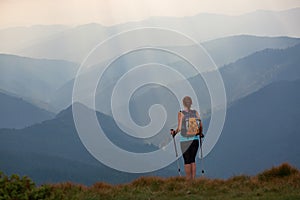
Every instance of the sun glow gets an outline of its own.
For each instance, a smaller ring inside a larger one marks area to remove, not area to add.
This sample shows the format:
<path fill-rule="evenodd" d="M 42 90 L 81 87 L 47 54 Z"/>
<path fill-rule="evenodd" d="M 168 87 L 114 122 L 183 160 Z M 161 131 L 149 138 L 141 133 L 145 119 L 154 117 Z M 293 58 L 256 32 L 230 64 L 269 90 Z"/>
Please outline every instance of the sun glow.
<path fill-rule="evenodd" d="M 59 24 L 76 25 L 90 23 L 99 23 L 107 26 L 132 21 L 136 21 L 148 18 L 154 16 L 171 16 L 178 17 L 195 15 L 199 13 L 212 13 L 232 15 L 238 15 L 254 11 L 259 9 L 272 10 L 281 10 L 300 7 L 300 1 L 296 0 L 245 0 L 229 0 L 225 1 L 211 0 L 190 0 L 186 1 L 178 0 L 129 0 L 125 1 L 113 0 L 87 0 L 83 1 L 73 0 L 66 0 L 62 1 L 56 0 L 0 0 L 0 27 L 23 26 L 28 26 L 38 24 Z"/>

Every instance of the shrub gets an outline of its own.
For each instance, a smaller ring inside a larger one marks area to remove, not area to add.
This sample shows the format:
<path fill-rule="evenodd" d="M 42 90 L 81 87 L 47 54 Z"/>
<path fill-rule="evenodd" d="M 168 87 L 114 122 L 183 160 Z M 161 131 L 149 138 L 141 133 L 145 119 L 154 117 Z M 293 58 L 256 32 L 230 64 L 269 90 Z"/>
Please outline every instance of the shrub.
<path fill-rule="evenodd" d="M 31 179 L 24 175 L 21 179 L 18 175 L 14 174 L 9 177 L 0 172 L 0 200 L 12 200 L 16 199 L 21 200 L 28 200 L 43 199 L 50 195 L 51 193 L 50 188 L 47 186 L 36 187 L 34 183 Z"/>
<path fill-rule="evenodd" d="M 257 175 L 260 181 L 261 180 L 267 180 L 275 178 L 280 178 L 289 176 L 293 175 L 297 173 L 299 173 L 298 169 L 291 166 L 287 163 L 284 163 L 277 167 L 272 167 L 271 169 L 263 171 L 263 172 Z"/>

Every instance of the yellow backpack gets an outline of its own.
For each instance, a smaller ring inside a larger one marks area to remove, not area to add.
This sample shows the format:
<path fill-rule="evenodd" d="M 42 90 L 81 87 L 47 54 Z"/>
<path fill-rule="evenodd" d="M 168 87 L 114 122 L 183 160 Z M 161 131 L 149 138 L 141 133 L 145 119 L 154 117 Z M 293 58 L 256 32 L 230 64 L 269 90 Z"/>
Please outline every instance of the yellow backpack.
<path fill-rule="evenodd" d="M 199 127 L 197 121 L 197 119 L 195 118 L 188 118 L 188 123 L 187 127 L 188 127 L 187 131 L 187 135 L 193 136 L 199 134 Z"/>
<path fill-rule="evenodd" d="M 194 110 L 190 111 L 192 112 L 181 111 L 180 114 L 181 112 L 182 122 L 181 133 L 183 136 L 187 136 L 187 137 L 191 136 L 195 136 L 195 135 L 199 134 L 200 130 L 200 119 L 197 118 L 196 111 Z"/>

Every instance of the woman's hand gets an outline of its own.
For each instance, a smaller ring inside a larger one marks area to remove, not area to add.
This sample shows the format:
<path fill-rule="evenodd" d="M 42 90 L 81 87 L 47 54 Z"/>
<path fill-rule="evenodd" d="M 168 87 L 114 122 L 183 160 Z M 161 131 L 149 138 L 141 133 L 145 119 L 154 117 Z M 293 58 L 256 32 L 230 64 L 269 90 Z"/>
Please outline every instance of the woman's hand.
<path fill-rule="evenodd" d="M 170 134 L 173 136 L 171 137 L 175 137 L 176 134 L 174 129 L 170 129 Z"/>
<path fill-rule="evenodd" d="M 180 129 L 178 127 L 176 130 L 172 129 L 170 129 L 170 133 L 174 138 L 175 136 L 179 131 L 180 133 Z"/>

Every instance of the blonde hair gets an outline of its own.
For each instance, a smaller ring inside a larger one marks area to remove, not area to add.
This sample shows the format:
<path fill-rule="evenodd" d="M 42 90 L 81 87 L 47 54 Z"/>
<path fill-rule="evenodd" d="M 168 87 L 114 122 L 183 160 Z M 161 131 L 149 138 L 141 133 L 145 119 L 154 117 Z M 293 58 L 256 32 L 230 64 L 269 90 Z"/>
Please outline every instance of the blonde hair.
<path fill-rule="evenodd" d="M 190 96 L 185 96 L 182 101 L 184 106 L 187 107 L 186 102 L 186 101 L 190 101 L 192 105 L 192 100 Z"/>

